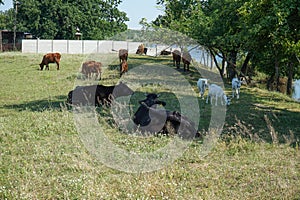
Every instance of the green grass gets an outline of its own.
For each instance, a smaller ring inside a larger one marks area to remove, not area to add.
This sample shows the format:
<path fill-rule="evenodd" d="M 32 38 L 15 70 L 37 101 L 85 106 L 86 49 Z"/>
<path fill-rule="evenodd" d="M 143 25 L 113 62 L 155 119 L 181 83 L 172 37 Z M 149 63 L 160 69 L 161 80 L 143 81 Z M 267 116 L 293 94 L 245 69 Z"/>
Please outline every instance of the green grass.
<path fill-rule="evenodd" d="M 90 58 L 84 55 L 62 55 L 61 70 L 57 71 L 55 65 L 50 64 L 50 71 L 38 71 L 42 54 L 0 53 L 1 84 L 0 104 L 0 199 L 272 199 L 300 199 L 300 154 L 298 145 L 300 136 L 300 104 L 293 101 L 290 97 L 255 87 L 242 86 L 240 100 L 233 99 L 231 104 L 227 109 L 226 118 L 222 136 L 206 157 L 201 156 L 203 145 L 201 140 L 194 140 L 178 159 L 159 170 L 145 173 L 127 173 L 110 168 L 100 162 L 95 155 L 90 153 L 85 146 L 74 122 L 74 113 L 65 104 L 67 92 L 73 89 L 75 83 L 86 84 L 84 80 L 76 80 L 81 63 Z M 106 129 L 107 137 L 120 148 L 138 153 L 151 152 L 161 148 L 173 139 L 163 136 L 155 136 L 141 137 L 122 133 L 115 124 L 108 108 L 98 108 L 96 113 L 97 119 Z M 136 93 L 129 102 L 132 114 L 138 107 L 137 101 L 143 98 L 145 92 L 157 92 L 162 93 L 161 99 L 167 102 L 167 109 L 179 110 L 178 101 L 182 98 L 189 98 L 189 94 L 182 92 L 178 98 L 172 93 L 172 89 L 159 85 L 148 84 L 138 88 Z M 97 58 L 105 64 L 102 84 L 110 85 L 118 82 L 118 60 L 115 54 L 103 56 L 90 55 L 91 58 Z M 152 63 L 166 65 L 172 67 L 170 57 L 153 58 L 145 56 L 130 55 L 128 63 L 131 69 L 140 65 Z M 205 104 L 205 100 L 198 99 L 200 111 L 199 130 L 207 134 L 212 111 L 210 105 Z M 194 68 L 190 73 L 182 73 L 197 92 L 196 82 L 199 77 Z M 135 80 L 129 73 L 123 79 Z M 227 94 L 231 93 L 229 84 L 225 84 Z M 162 81 L 163 77 L 157 76 L 156 79 Z"/>

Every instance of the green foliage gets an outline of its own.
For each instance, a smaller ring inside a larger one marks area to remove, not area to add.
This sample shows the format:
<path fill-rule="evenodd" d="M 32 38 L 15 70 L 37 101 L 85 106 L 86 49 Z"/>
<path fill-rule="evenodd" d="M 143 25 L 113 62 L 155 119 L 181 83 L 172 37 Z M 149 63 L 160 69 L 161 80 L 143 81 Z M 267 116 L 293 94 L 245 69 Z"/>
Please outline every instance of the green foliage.
<path fill-rule="evenodd" d="M 125 13 L 118 10 L 117 6 L 121 3 L 121 1 L 109 0 L 111 1 L 97 0 L 90 0 L 86 1 L 78 0 L 73 1 L 63 0 L 54 1 L 52 0 L 41 1 L 25 0 L 18 6 L 17 19 L 17 23 L 18 31 L 30 32 L 36 37 L 44 39 L 75 39 L 75 33 L 77 28 L 79 28 L 82 35 L 83 39 L 103 39 L 110 36 L 127 29 L 125 22 L 129 20 L 128 19 Z M 8 23 L 7 27 L 12 28 Z M 12 8 L 10 12 L 14 12 Z M 7 22 L 14 22 L 10 20 Z"/>
<path fill-rule="evenodd" d="M 230 64 L 240 63 L 246 66 L 250 62 L 257 69 L 270 75 L 274 73 L 275 67 L 275 63 L 279 63 L 279 67 L 281 75 L 287 75 L 288 71 L 287 67 L 291 62 L 295 71 L 294 77 L 298 77 L 299 60 L 300 54 L 299 45 L 300 31 L 299 2 L 296 0 L 278 1 L 266 0 L 244 0 L 240 1 L 230 0 L 218 0 L 196 1 L 186 0 L 180 1 L 162 0 L 157 2 L 165 8 L 165 15 L 159 17 L 154 21 L 154 25 L 169 28 L 186 34 L 195 39 L 201 44 L 208 47 L 213 52 L 222 56 Z M 252 59 L 241 61 L 237 61 L 239 54 L 248 54 Z"/>

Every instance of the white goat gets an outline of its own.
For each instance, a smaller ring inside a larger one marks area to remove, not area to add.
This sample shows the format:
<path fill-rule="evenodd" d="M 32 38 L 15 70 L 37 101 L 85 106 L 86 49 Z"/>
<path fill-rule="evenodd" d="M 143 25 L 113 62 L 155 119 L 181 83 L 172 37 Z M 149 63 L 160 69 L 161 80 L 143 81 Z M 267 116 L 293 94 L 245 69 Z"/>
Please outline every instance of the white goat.
<path fill-rule="evenodd" d="M 300 102 L 300 79 L 297 80 L 296 79 L 293 85 L 293 93 L 292 98 L 295 99 L 295 100 Z"/>
<path fill-rule="evenodd" d="M 208 79 L 200 78 L 199 78 L 197 82 L 197 86 L 199 90 L 199 94 L 202 99 L 204 98 L 204 94 L 207 86 L 208 86 Z"/>
<path fill-rule="evenodd" d="M 240 89 L 242 82 L 241 80 L 237 78 L 233 78 L 232 81 L 232 97 L 233 99 L 236 94 L 237 99 L 239 99 Z"/>
<path fill-rule="evenodd" d="M 206 101 L 206 103 L 208 103 L 208 99 L 210 98 L 211 106 L 212 104 L 212 98 L 215 98 L 215 105 L 217 106 L 218 97 L 219 99 L 220 97 L 221 105 L 224 105 L 224 101 L 226 106 L 227 105 L 230 105 L 230 100 L 226 95 L 221 87 L 215 84 L 210 84 L 212 85 L 208 85 L 208 91 L 209 89 L 208 95 Z"/>

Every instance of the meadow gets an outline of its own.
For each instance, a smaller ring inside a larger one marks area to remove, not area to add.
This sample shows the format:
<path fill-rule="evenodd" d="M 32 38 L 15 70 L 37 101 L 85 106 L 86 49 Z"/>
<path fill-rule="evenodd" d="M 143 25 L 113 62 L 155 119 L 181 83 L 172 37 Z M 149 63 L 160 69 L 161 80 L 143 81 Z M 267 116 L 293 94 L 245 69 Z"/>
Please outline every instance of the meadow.
<path fill-rule="evenodd" d="M 300 104 L 283 94 L 268 91 L 259 85 L 242 86 L 240 99 L 232 99 L 231 105 L 227 107 L 222 134 L 209 152 L 203 156 L 204 141 L 200 139 L 192 140 L 174 161 L 163 163 L 163 167 L 156 170 L 129 172 L 110 167 L 100 161 L 98 156 L 105 156 L 106 152 L 89 151 L 76 123 L 76 112 L 66 104 L 67 93 L 79 84 L 87 84 L 86 80 L 81 79 L 79 71 L 82 62 L 91 58 L 99 59 L 105 65 L 100 83 L 106 85 L 118 84 L 119 79 L 117 54 L 103 55 L 62 55 L 61 68 L 58 72 L 54 64 L 50 64 L 50 71 L 39 71 L 42 54 L 26 54 L 9 52 L 0 54 L 0 76 L 1 80 L 0 103 L 0 199 L 198 199 L 300 199 L 300 153 L 299 149 L 300 129 Z M 179 70 L 174 79 L 182 76 L 192 86 L 193 92 L 180 90 L 178 84 L 171 88 L 164 87 L 165 76 L 147 77 L 151 80 L 159 80 L 160 84 L 151 84 L 130 73 L 124 75 L 128 82 L 133 80 L 145 85 L 134 85 L 136 90 L 128 105 L 131 114 L 137 109 L 139 100 L 144 98 L 145 93 L 156 92 L 161 94 L 160 99 L 167 102 L 166 108 L 170 110 L 179 110 L 178 102 L 191 96 L 197 99 L 197 108 L 184 105 L 189 110 L 199 110 L 198 129 L 207 138 L 211 137 L 209 129 L 213 112 L 212 106 L 198 97 L 196 83 L 200 75 L 193 66 L 190 73 Z M 110 108 L 101 107 L 93 110 L 97 120 L 106 131 L 106 136 L 113 144 L 127 152 L 149 153 L 162 148 L 175 138 L 161 135 L 143 137 L 127 134 L 119 129 L 118 125 L 126 125 L 127 122 L 114 123 Z M 163 65 L 173 69 L 171 56 L 154 57 L 135 55 L 129 55 L 129 70 L 144 64 Z M 230 84 L 225 80 L 226 93 L 231 94 Z M 176 87 L 179 92 L 179 97 L 171 93 Z M 149 167 L 154 167 L 149 163 Z"/>

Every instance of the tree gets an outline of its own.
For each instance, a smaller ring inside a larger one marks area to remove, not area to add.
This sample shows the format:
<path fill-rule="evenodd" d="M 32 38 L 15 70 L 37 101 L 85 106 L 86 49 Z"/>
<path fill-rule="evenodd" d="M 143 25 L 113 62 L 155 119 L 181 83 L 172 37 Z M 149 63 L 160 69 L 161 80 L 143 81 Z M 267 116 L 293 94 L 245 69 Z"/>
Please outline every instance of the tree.
<path fill-rule="evenodd" d="M 194 38 L 201 44 L 207 47 L 216 60 L 216 56 L 223 58 L 223 63 L 227 62 L 230 68 L 242 75 L 246 75 L 249 70 L 249 63 L 254 68 L 275 77 L 278 84 L 279 76 L 289 76 L 288 92 L 290 92 L 292 78 L 299 76 L 300 51 L 299 32 L 300 22 L 298 0 L 275 1 L 273 0 L 205 0 L 200 1 L 184 0 L 178 0 L 174 1 L 168 0 L 158 0 L 157 3 L 163 5 L 166 14 L 157 18 L 153 23 L 157 26 L 161 26 L 169 28 L 173 30 L 177 30 Z M 223 64 L 220 68 L 216 62 L 221 75 L 224 69 Z"/>
<path fill-rule="evenodd" d="M 26 0 L 22 0 L 21 4 L 18 8 L 17 18 L 18 26 L 18 30 L 32 33 L 34 36 L 45 39 L 74 39 L 77 26 L 80 30 L 84 39 L 102 39 L 123 31 L 127 29 L 125 22 L 129 20 L 124 12 L 120 12 L 117 7 L 122 2 L 119 0 L 62 0 L 46 0 L 42 1 Z"/>

